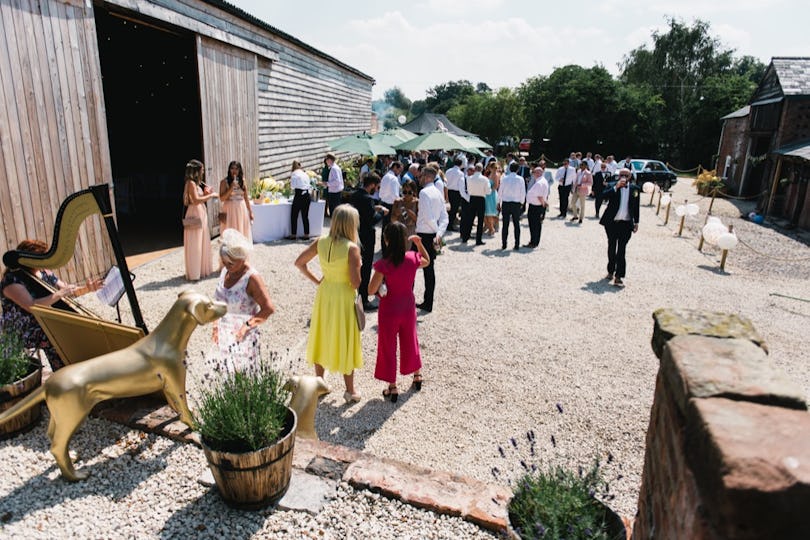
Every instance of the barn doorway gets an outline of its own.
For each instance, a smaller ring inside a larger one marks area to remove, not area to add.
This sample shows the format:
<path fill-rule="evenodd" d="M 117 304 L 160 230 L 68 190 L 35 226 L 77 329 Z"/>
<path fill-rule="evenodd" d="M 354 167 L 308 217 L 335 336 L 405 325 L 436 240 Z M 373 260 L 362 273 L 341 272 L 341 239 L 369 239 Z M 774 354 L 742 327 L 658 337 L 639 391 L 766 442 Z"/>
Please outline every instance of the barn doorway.
<path fill-rule="evenodd" d="M 195 37 L 193 33 L 125 12 L 112 11 L 96 4 L 95 13 L 118 224 L 124 252 L 130 255 L 181 246 L 183 239 L 181 221 L 184 165 L 191 158 L 203 159 L 201 118 Z"/>

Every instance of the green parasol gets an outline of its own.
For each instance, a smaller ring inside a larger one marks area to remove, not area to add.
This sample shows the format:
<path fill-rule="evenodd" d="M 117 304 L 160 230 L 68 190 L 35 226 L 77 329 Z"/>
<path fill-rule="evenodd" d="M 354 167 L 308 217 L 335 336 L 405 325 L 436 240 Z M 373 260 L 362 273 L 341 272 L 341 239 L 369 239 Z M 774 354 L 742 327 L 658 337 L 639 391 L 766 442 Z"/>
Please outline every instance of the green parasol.
<path fill-rule="evenodd" d="M 333 150 L 359 154 L 376 156 L 381 155 L 393 155 L 397 153 L 391 146 L 378 141 L 366 134 L 361 134 L 330 141 L 328 144 Z"/>

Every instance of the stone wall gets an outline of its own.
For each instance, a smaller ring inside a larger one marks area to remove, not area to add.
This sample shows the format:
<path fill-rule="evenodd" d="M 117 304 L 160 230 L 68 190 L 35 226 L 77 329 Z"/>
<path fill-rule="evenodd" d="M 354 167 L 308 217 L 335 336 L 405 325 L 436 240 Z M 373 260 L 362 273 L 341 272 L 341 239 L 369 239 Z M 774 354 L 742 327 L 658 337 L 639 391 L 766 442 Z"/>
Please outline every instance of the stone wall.
<path fill-rule="evenodd" d="M 652 344 L 660 363 L 647 437 L 642 483 L 633 534 L 634 539 L 748 540 L 810 538 L 810 415 L 801 389 L 786 378 L 769 360 L 764 342 L 748 320 L 728 314 L 681 310 L 659 310 L 654 313 L 655 326 Z"/>

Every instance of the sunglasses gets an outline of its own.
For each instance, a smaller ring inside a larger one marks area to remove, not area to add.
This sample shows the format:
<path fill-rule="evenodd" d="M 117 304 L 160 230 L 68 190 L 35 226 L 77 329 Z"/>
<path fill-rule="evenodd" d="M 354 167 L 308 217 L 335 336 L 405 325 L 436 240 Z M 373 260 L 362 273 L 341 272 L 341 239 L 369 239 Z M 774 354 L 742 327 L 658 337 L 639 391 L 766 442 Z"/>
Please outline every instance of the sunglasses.
<path fill-rule="evenodd" d="M 405 195 L 409 195 L 413 194 L 413 191 L 407 190 L 408 191 L 403 191 L 402 194 Z"/>

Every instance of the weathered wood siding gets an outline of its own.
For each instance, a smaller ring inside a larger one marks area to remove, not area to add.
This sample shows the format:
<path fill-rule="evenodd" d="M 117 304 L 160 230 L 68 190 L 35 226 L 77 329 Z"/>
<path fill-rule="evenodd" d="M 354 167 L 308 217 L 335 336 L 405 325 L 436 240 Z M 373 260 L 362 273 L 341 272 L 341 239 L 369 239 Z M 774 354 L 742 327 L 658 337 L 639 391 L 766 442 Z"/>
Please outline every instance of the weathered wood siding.
<path fill-rule="evenodd" d="M 289 177 L 292 159 L 299 159 L 305 167 L 313 168 L 321 165 L 325 153 L 330 151 L 327 141 L 346 135 L 369 130 L 371 114 L 371 83 L 344 74 L 294 49 L 279 51 L 279 62 L 261 62 L 259 69 L 259 149 L 261 173 L 283 178 Z"/>
<path fill-rule="evenodd" d="M 257 61 L 256 54 L 198 35 L 197 42 L 204 152 L 207 184 L 218 191 L 220 181 L 226 176 L 228 163 L 234 160 L 241 162 L 248 182 L 253 182 L 259 175 L 258 124 L 257 101 Z M 208 204 L 209 218 L 214 234 L 218 233 L 217 213 L 220 203 Z"/>
<path fill-rule="evenodd" d="M 111 167 L 94 18 L 92 6 L 76 0 L 0 0 L 0 160 L 0 185 L 4 186 L 0 201 L 0 250 L 13 249 L 22 238 L 37 238 L 51 243 L 56 213 L 61 203 L 68 195 L 94 184 L 111 182 Z M 102 219 L 94 217 L 87 220 L 80 230 L 73 263 L 59 272 L 63 279 L 74 281 L 103 274 L 112 263 L 113 258 Z"/>

